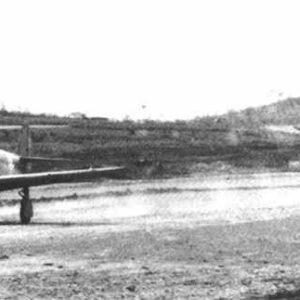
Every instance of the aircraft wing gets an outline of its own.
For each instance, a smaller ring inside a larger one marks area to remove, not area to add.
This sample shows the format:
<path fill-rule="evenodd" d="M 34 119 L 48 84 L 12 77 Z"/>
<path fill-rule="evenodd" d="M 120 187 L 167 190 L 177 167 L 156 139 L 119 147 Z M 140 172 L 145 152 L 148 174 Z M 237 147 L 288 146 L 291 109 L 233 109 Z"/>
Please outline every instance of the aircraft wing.
<path fill-rule="evenodd" d="M 88 181 L 93 179 L 108 178 L 117 179 L 124 178 L 124 167 L 108 167 L 106 168 L 101 168 L 77 170 L 73 170 L 52 172 L 31 173 L 25 174 L 10 175 L 4 176 L 0 176 L 0 191 L 10 190 L 25 187 L 37 186 L 53 184 L 60 183 L 79 182 Z"/>

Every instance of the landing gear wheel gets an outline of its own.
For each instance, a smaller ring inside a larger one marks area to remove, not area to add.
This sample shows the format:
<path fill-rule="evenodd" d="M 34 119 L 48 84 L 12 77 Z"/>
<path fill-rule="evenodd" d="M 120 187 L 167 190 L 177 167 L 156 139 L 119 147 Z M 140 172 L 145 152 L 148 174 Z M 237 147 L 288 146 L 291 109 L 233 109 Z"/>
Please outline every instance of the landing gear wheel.
<path fill-rule="evenodd" d="M 19 193 L 22 198 L 20 208 L 20 218 L 21 224 L 25 224 L 23 225 L 29 224 L 33 215 L 33 210 L 32 203 L 29 196 L 29 190 L 26 186 L 25 189 L 24 187 L 20 193 Z"/>
<path fill-rule="evenodd" d="M 32 205 L 31 201 L 27 199 L 27 200 L 22 199 L 21 203 L 20 212 L 20 218 L 21 224 L 25 224 L 25 225 L 30 223 L 32 215 Z"/>
<path fill-rule="evenodd" d="M 20 218 L 21 224 L 26 225 L 30 223 L 31 219 L 31 217 L 25 216 L 21 214 L 23 213 L 20 213 Z"/>

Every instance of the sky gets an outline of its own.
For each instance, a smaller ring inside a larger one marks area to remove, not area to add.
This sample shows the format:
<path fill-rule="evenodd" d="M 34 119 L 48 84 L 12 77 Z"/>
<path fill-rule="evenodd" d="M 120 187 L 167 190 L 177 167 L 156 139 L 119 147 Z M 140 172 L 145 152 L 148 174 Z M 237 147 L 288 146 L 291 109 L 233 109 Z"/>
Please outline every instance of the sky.
<path fill-rule="evenodd" d="M 112 0 L 106 1 L 79 0 L 24 1 L 0 1 L 0 103 L 8 109 L 18 109 L 38 113 L 51 113 L 67 115 L 73 112 L 81 112 L 91 116 L 100 116 L 118 119 L 128 118 L 141 119 L 149 118 L 167 120 L 186 119 L 266 104 L 288 97 L 300 96 L 300 35 L 299 0 L 285 0 L 150 0 Z"/>

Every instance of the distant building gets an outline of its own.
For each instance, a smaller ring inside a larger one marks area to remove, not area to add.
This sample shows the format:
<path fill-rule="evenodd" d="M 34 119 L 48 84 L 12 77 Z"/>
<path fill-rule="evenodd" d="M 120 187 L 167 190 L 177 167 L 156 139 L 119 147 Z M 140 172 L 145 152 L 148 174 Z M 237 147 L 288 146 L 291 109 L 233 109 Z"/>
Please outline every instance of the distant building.
<path fill-rule="evenodd" d="M 69 117 L 69 118 L 78 119 L 87 119 L 87 116 L 83 113 L 78 112 L 74 112 L 70 114 Z"/>

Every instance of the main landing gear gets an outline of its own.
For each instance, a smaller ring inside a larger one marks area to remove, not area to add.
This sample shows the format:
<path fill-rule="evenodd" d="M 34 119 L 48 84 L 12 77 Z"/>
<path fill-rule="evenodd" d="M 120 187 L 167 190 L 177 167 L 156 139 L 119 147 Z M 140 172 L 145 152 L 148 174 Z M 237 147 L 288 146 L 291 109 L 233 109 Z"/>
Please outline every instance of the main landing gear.
<path fill-rule="evenodd" d="M 20 211 L 20 220 L 22 224 L 29 224 L 33 215 L 33 207 L 32 202 L 30 198 L 29 189 L 28 187 L 24 187 L 19 193 L 22 199 L 21 198 Z"/>

